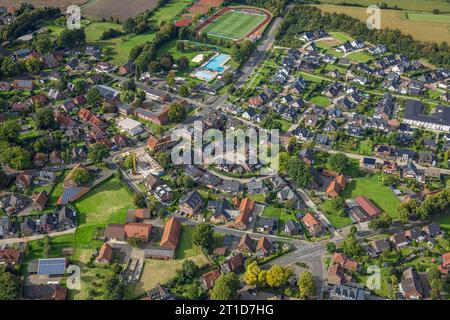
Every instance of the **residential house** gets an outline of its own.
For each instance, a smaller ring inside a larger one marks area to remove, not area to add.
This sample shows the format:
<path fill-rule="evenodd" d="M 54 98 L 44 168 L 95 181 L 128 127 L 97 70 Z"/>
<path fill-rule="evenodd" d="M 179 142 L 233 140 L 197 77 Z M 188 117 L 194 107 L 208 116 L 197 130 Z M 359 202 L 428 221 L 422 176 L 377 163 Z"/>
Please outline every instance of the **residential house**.
<path fill-rule="evenodd" d="M 252 239 L 250 238 L 248 234 L 244 234 L 240 239 L 240 240 L 235 250 L 239 252 L 248 253 L 253 253 L 254 248 Z"/>
<path fill-rule="evenodd" d="M 207 290 L 211 289 L 214 287 L 215 281 L 219 278 L 221 273 L 220 272 L 219 270 L 213 270 L 211 271 L 206 273 L 201 276 L 201 280 L 203 287 Z"/>
<path fill-rule="evenodd" d="M 255 203 L 252 199 L 248 198 L 245 198 L 241 201 L 239 209 L 240 213 L 238 217 L 235 220 L 235 222 L 234 227 L 243 230 L 247 229 L 249 223 L 251 222 L 252 218 L 252 214 L 254 207 Z"/>
<path fill-rule="evenodd" d="M 271 234 L 276 233 L 278 226 L 278 219 L 266 217 L 259 217 L 257 221 L 256 228 L 257 231 L 260 232 L 267 233 Z"/>
<path fill-rule="evenodd" d="M 109 264 L 110 263 L 113 261 L 113 249 L 108 243 L 104 243 L 101 247 L 97 256 L 96 261 L 99 263 Z"/>
<path fill-rule="evenodd" d="M 311 213 L 307 213 L 302 219 L 302 221 L 310 234 L 315 237 L 319 236 L 325 232 L 325 228 Z"/>
<path fill-rule="evenodd" d="M 334 198 L 338 197 L 341 191 L 345 189 L 346 185 L 346 180 L 345 175 L 341 174 L 331 181 L 326 190 L 326 196 L 330 198 Z"/>
<path fill-rule="evenodd" d="M 179 205 L 179 209 L 181 213 L 187 215 L 185 216 L 191 217 L 198 214 L 203 207 L 204 206 L 204 202 L 200 194 L 196 191 L 190 191 L 190 192 L 183 196 L 180 200 Z"/>
<path fill-rule="evenodd" d="M 233 272 L 237 272 L 241 271 L 244 267 L 244 261 L 245 261 L 244 257 L 241 252 L 229 258 L 221 267 L 221 271 L 225 273 Z"/>
<path fill-rule="evenodd" d="M 403 279 L 399 285 L 399 290 L 403 297 L 408 300 L 418 300 L 423 299 L 429 297 L 430 285 L 426 276 L 427 275 L 419 275 L 412 267 L 407 269 L 403 273 Z"/>
<path fill-rule="evenodd" d="M 396 248 L 400 249 L 405 247 L 409 245 L 409 241 L 405 235 L 404 233 L 399 233 L 392 235 L 390 238 L 390 240 Z"/>
<path fill-rule="evenodd" d="M 255 251 L 256 256 L 262 257 L 266 257 L 270 255 L 272 250 L 272 245 L 270 241 L 267 238 L 263 237 L 258 240 L 257 245 Z"/>
<path fill-rule="evenodd" d="M 297 235 L 301 233 L 301 228 L 300 224 L 296 221 L 292 219 L 290 219 L 286 221 L 284 232 L 288 234 L 288 235 L 293 236 Z"/>

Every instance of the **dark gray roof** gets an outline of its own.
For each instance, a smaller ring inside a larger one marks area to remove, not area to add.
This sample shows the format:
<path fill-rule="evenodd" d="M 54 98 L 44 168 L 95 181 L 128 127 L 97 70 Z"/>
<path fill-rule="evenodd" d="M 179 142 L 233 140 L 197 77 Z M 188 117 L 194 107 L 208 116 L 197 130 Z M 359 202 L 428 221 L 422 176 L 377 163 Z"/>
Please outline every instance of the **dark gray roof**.
<path fill-rule="evenodd" d="M 180 204 L 182 204 L 186 203 L 189 207 L 193 208 L 197 207 L 199 203 L 203 203 L 203 200 L 200 194 L 196 191 L 192 191 L 188 193 L 180 199 Z"/>
<path fill-rule="evenodd" d="M 424 106 L 420 101 L 416 100 L 408 100 L 405 107 L 404 118 L 409 120 L 420 121 L 430 123 L 445 125 L 450 125 L 450 108 L 443 106 L 437 106 L 434 113 L 430 115 L 423 114 Z"/>

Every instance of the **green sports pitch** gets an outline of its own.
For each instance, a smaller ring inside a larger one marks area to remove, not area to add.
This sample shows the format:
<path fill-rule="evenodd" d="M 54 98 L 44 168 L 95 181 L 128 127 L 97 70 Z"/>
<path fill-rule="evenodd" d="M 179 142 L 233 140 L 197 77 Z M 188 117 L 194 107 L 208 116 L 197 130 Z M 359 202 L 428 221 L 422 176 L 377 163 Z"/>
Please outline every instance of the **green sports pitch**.
<path fill-rule="evenodd" d="M 215 37 L 237 40 L 243 38 L 251 32 L 260 24 L 267 18 L 263 13 L 259 14 L 249 13 L 241 11 L 227 11 L 215 20 L 203 28 L 202 33 L 206 33 L 208 36 Z"/>

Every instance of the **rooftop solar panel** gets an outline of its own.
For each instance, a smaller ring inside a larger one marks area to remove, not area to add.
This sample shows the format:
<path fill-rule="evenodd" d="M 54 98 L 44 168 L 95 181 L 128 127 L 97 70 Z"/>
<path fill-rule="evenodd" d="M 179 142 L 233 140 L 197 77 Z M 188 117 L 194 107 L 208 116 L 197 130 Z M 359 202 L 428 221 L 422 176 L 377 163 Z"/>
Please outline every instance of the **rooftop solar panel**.
<path fill-rule="evenodd" d="M 64 258 L 54 258 L 52 259 L 39 259 L 38 262 L 38 269 L 37 274 L 40 275 L 62 275 L 65 273 L 66 265 L 66 259 Z"/>

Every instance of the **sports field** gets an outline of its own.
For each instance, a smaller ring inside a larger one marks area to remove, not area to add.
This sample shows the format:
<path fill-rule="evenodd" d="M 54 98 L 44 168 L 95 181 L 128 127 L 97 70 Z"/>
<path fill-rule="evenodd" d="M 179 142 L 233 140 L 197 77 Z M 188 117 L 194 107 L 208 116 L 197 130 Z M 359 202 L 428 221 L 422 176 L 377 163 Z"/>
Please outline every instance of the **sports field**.
<path fill-rule="evenodd" d="M 240 11 L 227 11 L 215 20 L 206 26 L 202 31 L 209 36 L 237 40 L 243 38 L 251 32 L 260 24 L 266 19 L 266 16 L 262 14 L 257 14 Z"/>

